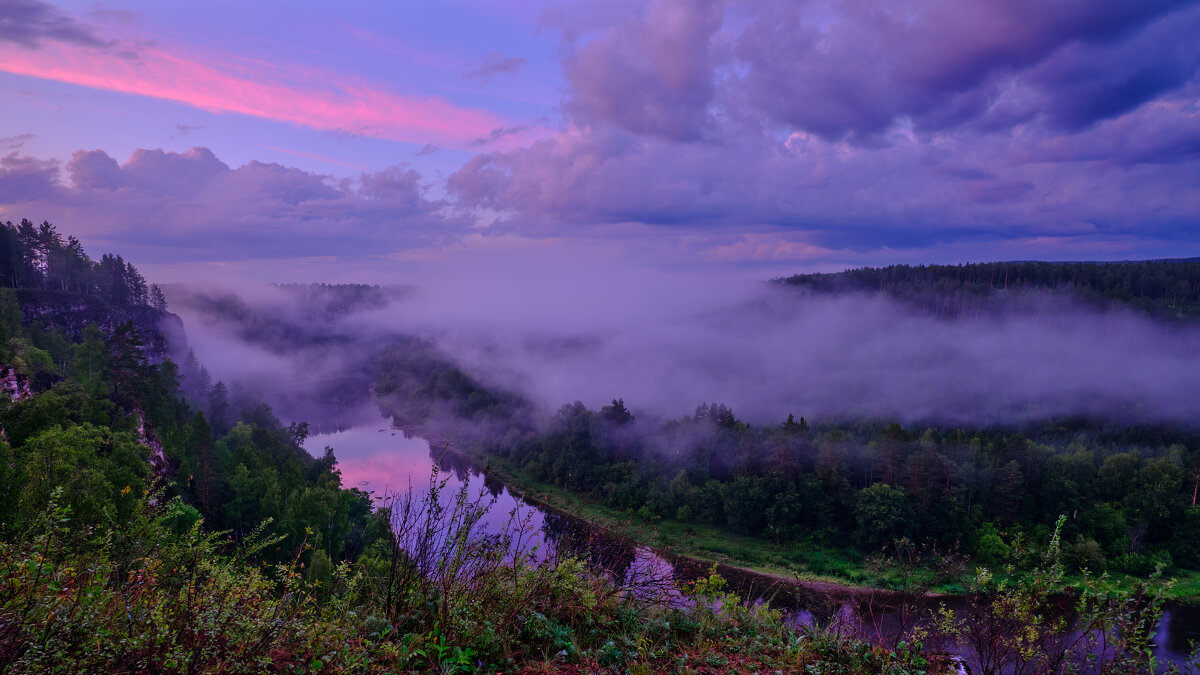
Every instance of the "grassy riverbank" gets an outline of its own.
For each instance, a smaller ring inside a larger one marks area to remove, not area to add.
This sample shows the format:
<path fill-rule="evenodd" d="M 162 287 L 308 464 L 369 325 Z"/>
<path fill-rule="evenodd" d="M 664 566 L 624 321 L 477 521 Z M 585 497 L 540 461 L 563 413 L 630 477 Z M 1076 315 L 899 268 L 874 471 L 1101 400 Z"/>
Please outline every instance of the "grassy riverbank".
<path fill-rule="evenodd" d="M 508 486 L 510 490 L 546 507 L 563 512 L 597 526 L 616 536 L 653 548 L 664 553 L 722 565 L 773 580 L 826 591 L 903 590 L 906 585 L 928 587 L 931 593 L 952 595 L 964 593 L 978 565 L 968 559 L 960 575 L 948 578 L 928 567 L 906 570 L 850 547 L 837 548 L 807 540 L 779 542 L 738 535 L 721 528 L 658 518 L 644 518 L 633 512 L 616 510 L 590 500 L 585 496 L 534 479 L 502 459 L 472 448 L 443 444 L 486 469 L 488 475 Z M 1200 572 L 1185 570 L 1168 570 L 1161 577 L 1171 583 L 1164 593 L 1165 600 L 1186 604 L 1200 604 Z M 1118 589 L 1129 590 L 1145 579 L 1115 572 L 1109 578 Z M 1082 574 L 1067 576 L 1067 583 L 1075 585 L 1082 581 Z M 936 573 L 941 578 L 934 584 L 932 578 Z"/>

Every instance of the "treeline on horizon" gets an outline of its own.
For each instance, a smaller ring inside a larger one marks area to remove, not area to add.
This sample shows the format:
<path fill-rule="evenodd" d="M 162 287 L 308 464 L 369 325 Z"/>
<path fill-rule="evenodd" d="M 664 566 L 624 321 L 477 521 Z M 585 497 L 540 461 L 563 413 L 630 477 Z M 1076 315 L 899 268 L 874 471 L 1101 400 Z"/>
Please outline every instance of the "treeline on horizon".
<path fill-rule="evenodd" d="M 126 262 L 120 255 L 104 254 L 98 262 L 90 259 L 79 240 L 71 234 L 64 240 L 54 225 L 45 220 L 38 226 L 26 218 L 17 224 L 7 221 L 0 224 L 0 285 L 13 288 L 71 291 L 95 296 L 117 305 L 149 305 L 161 310 L 166 308 L 165 296 L 157 284 L 149 284 L 132 263 Z"/>
<path fill-rule="evenodd" d="M 1044 291 L 1111 306 L 1127 306 L 1160 318 L 1200 319 L 1200 259 L 1107 262 L 1047 262 L 1025 261 L 943 265 L 897 265 L 851 269 L 838 273 L 799 274 L 777 279 L 777 283 L 822 293 L 876 292 L 888 295 L 942 315 L 953 316 L 979 309 L 979 304 L 990 299 L 1008 298 L 1026 291 Z"/>

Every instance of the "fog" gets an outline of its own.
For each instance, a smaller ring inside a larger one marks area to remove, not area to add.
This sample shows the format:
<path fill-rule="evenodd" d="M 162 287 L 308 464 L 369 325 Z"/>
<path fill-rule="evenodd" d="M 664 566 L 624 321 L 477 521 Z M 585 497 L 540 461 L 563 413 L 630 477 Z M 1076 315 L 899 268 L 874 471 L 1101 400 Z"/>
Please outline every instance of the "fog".
<path fill-rule="evenodd" d="M 547 414 L 576 399 L 595 409 L 619 397 L 641 418 L 679 418 L 704 402 L 724 402 L 742 419 L 755 424 L 778 424 L 789 414 L 815 419 L 865 417 L 914 423 L 984 424 L 1015 423 L 1068 415 L 1098 415 L 1121 423 L 1194 422 L 1199 416 L 1200 330 L 1165 324 L 1126 310 L 1102 310 L 1056 296 L 1025 294 L 1012 301 L 996 299 L 986 311 L 952 319 L 924 315 L 921 308 L 874 295 L 816 296 L 755 279 L 752 274 L 726 275 L 655 271 L 582 262 L 520 260 L 487 267 L 453 268 L 423 279 L 418 290 L 389 297 L 387 302 L 308 325 L 313 330 L 342 336 L 341 341 L 297 357 L 274 351 L 260 354 L 232 346 L 237 332 L 183 312 L 190 338 L 215 377 L 296 380 L 295 373 L 344 368 L 392 334 L 426 337 L 469 374 L 489 385 L 522 394 Z M 252 304 L 264 307 L 293 303 L 279 315 L 303 322 L 304 304 L 269 290 L 252 290 Z"/>

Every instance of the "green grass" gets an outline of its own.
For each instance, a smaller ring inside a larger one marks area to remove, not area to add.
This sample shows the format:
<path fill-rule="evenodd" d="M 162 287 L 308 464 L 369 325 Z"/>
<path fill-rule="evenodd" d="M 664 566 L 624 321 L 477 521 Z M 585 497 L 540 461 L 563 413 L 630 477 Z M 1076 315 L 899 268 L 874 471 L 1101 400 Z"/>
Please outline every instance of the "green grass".
<path fill-rule="evenodd" d="M 598 526 L 615 535 L 674 554 L 702 561 L 724 564 L 750 572 L 801 582 L 813 582 L 839 585 L 852 589 L 878 588 L 895 590 L 902 586 L 901 573 L 894 569 L 872 569 L 868 558 L 855 549 L 821 546 L 811 541 L 780 543 L 735 534 L 714 526 L 663 519 L 646 520 L 635 514 L 610 508 L 553 485 L 537 481 L 500 459 L 477 450 L 462 453 L 487 466 L 489 471 L 512 490 L 543 506 L 563 512 Z M 1200 605 L 1200 571 L 1174 570 L 1162 576 L 1175 581 L 1165 595 L 1168 600 Z M 968 564 L 963 577 L 937 585 L 931 591 L 943 594 L 963 594 L 976 565 Z M 1123 589 L 1132 588 L 1138 579 L 1113 573 L 1114 580 Z M 1072 574 L 1066 581 L 1077 584 L 1083 577 Z"/>
<path fill-rule="evenodd" d="M 512 490 L 545 507 L 565 513 L 600 527 L 617 537 L 625 538 L 660 550 L 700 561 L 724 564 L 750 572 L 801 582 L 815 582 L 845 586 L 849 588 L 894 587 L 895 579 L 878 577 L 870 571 L 866 557 L 852 549 L 822 548 L 809 541 L 779 543 L 732 533 L 725 529 L 703 524 L 683 523 L 670 519 L 644 519 L 633 513 L 613 509 L 556 486 L 537 481 L 500 459 L 477 451 L 463 453 L 488 467 L 488 471 Z"/>

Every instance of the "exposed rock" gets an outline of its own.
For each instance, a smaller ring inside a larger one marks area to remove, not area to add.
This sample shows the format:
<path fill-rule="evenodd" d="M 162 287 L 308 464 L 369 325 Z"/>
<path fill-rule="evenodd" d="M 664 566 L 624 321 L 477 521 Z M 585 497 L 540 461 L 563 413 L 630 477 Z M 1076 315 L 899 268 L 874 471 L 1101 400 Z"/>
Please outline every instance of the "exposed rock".
<path fill-rule="evenodd" d="M 156 477 L 166 480 L 170 478 L 172 468 L 161 443 L 151 429 L 146 425 L 144 412 L 139 408 L 135 408 L 133 412 L 137 421 L 137 435 L 139 442 L 150 450 L 150 463 Z"/>
<path fill-rule="evenodd" d="M 0 366 L 0 391 L 8 395 L 13 402 L 20 401 L 32 397 L 33 393 L 28 378 L 17 373 L 15 369 L 9 366 Z"/>
<path fill-rule="evenodd" d="M 58 329 L 73 341 L 81 341 L 84 329 L 90 324 L 95 324 L 108 336 L 117 326 L 127 321 L 131 321 L 145 345 L 145 355 L 148 361 L 157 363 L 170 356 L 172 348 L 179 349 L 184 342 L 183 322 L 177 315 L 145 305 L 117 305 L 109 303 L 96 296 L 74 292 L 34 289 L 15 289 L 23 315 L 23 323 L 30 324 L 40 321 L 46 326 Z"/>

